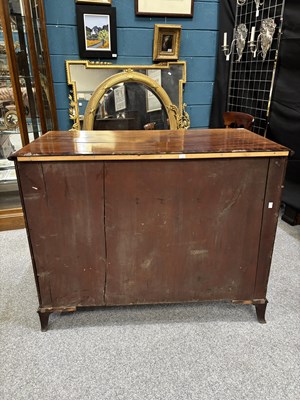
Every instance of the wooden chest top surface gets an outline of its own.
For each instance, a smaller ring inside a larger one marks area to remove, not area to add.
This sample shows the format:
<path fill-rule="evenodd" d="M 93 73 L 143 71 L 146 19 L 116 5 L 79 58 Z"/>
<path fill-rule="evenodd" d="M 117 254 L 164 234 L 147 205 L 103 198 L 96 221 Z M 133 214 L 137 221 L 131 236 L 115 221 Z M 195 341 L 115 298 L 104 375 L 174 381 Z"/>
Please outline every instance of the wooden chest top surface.
<path fill-rule="evenodd" d="M 150 159 L 152 154 L 161 158 L 200 158 L 225 156 L 230 157 L 240 157 L 244 154 L 251 157 L 274 156 L 286 156 L 290 152 L 287 148 L 245 129 L 196 129 L 186 131 L 182 130 L 142 131 L 50 131 L 12 155 L 11 159 L 17 158 L 21 161 L 27 161 L 22 158 L 33 158 L 47 156 L 52 158 L 88 156 L 112 156 L 116 158 L 124 156 L 130 158 L 135 155 L 141 159 L 145 156 Z"/>

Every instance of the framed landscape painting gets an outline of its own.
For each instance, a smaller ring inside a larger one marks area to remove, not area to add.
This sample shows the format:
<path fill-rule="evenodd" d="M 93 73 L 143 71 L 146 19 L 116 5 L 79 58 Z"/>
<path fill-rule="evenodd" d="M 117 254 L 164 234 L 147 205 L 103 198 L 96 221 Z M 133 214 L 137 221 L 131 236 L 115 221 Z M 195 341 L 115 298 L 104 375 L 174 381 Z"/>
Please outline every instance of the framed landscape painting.
<path fill-rule="evenodd" d="M 79 53 L 81 58 L 117 58 L 117 44 L 116 21 L 116 11 L 114 7 L 110 7 L 91 5 L 76 4 L 77 25 L 78 37 Z"/>

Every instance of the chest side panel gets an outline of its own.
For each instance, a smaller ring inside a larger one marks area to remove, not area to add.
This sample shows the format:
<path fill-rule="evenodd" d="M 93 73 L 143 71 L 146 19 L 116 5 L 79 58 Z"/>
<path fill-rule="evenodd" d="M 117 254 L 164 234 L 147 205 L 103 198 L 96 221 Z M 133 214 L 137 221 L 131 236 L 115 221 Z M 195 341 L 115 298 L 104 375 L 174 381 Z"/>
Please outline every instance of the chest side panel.
<path fill-rule="evenodd" d="M 260 249 L 258 261 L 258 267 L 254 297 L 256 299 L 262 299 L 266 297 L 267 288 L 275 238 L 277 224 L 279 213 L 281 199 L 281 195 L 284 181 L 287 159 L 285 158 L 272 158 L 270 162 L 266 191 L 264 208 L 262 225 Z"/>

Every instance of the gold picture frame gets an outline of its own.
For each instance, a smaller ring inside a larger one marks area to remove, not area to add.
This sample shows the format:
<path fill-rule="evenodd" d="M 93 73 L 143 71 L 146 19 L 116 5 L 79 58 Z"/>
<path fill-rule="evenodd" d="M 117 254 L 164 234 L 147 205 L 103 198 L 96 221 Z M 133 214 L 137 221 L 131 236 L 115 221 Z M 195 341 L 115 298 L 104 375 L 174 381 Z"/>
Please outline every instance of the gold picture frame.
<path fill-rule="evenodd" d="M 76 0 L 76 3 L 89 3 L 105 5 L 111 5 L 112 1 L 113 0 Z"/>
<path fill-rule="evenodd" d="M 179 57 L 180 44 L 181 34 L 181 25 L 155 24 L 154 27 L 153 53 L 153 61 L 159 61 L 170 60 L 177 61 Z"/>

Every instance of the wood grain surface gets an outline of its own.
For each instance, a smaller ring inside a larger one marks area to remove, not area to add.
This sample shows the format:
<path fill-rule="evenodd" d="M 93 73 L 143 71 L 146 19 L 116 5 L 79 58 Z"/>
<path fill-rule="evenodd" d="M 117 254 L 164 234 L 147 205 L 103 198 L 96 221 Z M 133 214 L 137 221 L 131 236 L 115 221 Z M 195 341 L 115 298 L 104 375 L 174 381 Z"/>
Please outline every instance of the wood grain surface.
<path fill-rule="evenodd" d="M 223 153 L 234 156 L 250 153 L 259 153 L 284 152 L 288 155 L 288 149 L 263 137 L 244 129 L 202 129 L 204 130 L 172 131 L 69 131 L 51 131 L 26 146 L 12 155 L 11 159 L 25 157 L 41 157 L 49 156 L 54 157 L 71 156 L 108 155 L 154 155 L 164 157 L 164 155 L 181 154 L 189 155 L 196 154 L 200 155 L 213 153 L 217 155 Z"/>
<path fill-rule="evenodd" d="M 104 230 L 103 164 L 94 162 L 84 163 L 69 162 L 71 163 L 18 163 L 18 169 L 21 180 L 21 190 L 36 275 L 41 307 L 53 307 L 79 305 L 83 306 L 100 305 L 104 304 L 104 291 L 106 260 L 106 250 Z"/>
<path fill-rule="evenodd" d="M 253 295 L 260 238 L 261 220 L 264 204 L 264 196 L 268 166 L 268 159 L 235 159 L 232 165 L 232 160 L 176 161 L 112 162 L 106 163 L 106 190 L 107 279 L 106 296 L 106 304 L 154 303 L 163 302 L 180 302 L 184 301 L 250 299 Z"/>

